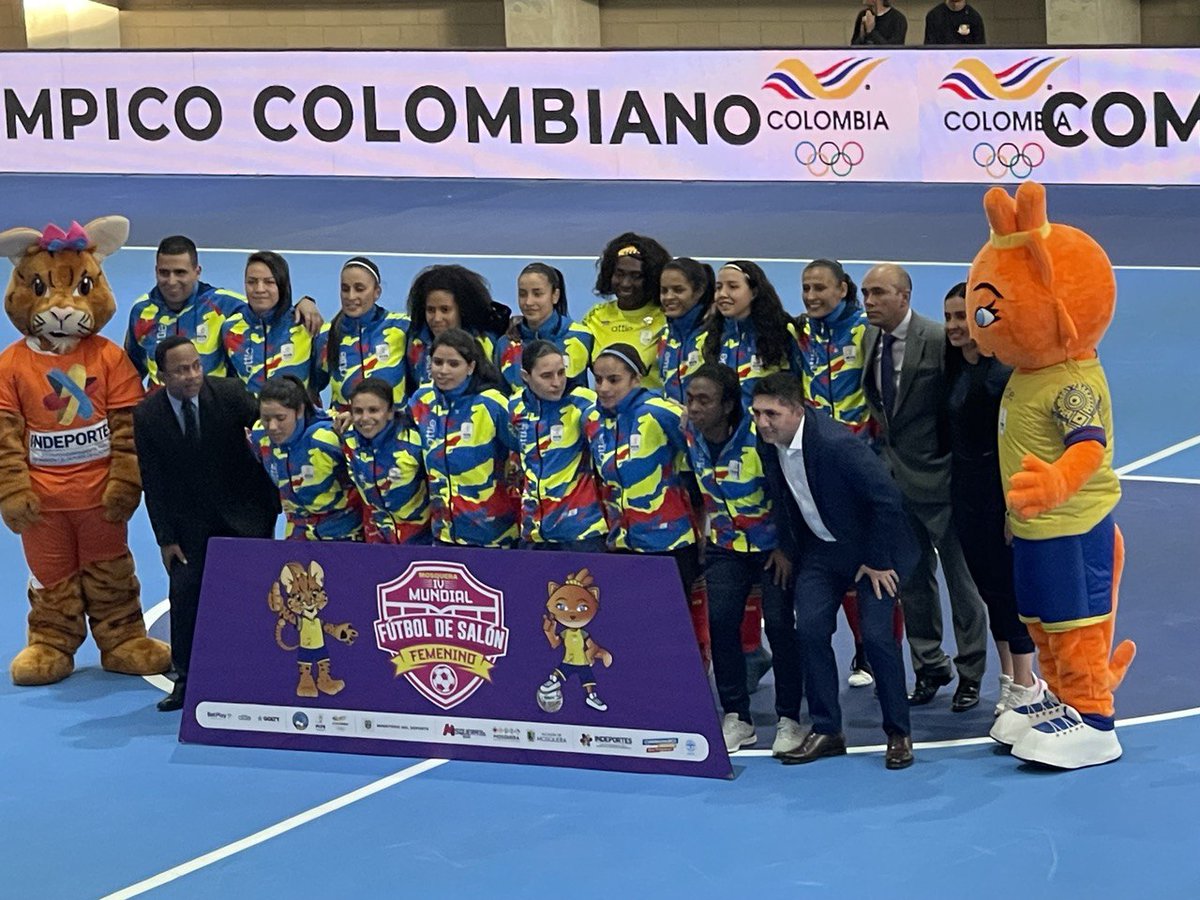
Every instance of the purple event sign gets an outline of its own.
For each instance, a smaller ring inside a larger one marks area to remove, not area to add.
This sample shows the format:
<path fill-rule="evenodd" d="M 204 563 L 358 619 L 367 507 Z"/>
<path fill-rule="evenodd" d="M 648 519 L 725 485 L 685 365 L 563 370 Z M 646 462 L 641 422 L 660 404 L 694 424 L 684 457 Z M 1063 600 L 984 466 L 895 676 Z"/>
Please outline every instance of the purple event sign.
<path fill-rule="evenodd" d="M 676 569 L 670 559 L 634 556 L 255 540 L 214 539 L 209 546 L 180 740 L 208 744 L 478 760 L 729 778 L 732 771 Z"/>

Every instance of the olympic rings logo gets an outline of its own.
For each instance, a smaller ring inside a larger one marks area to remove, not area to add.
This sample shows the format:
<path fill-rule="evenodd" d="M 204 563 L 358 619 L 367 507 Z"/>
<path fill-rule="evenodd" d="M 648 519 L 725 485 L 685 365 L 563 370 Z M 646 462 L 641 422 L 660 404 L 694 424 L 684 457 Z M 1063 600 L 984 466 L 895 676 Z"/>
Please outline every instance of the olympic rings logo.
<path fill-rule="evenodd" d="M 810 174 L 816 177 L 823 177 L 831 172 L 837 177 L 846 177 L 859 165 L 863 162 L 865 155 L 862 145 L 856 141 L 850 141 L 841 147 L 832 141 L 825 141 L 818 145 L 806 140 L 797 144 L 794 151 L 795 158 L 799 164 L 806 167 Z"/>
<path fill-rule="evenodd" d="M 1045 151 L 1041 145 L 1035 142 L 1030 142 L 1019 148 L 1015 143 L 1009 142 L 1001 143 L 997 149 L 985 141 L 976 145 L 973 151 L 973 161 L 993 178 L 998 179 L 1008 176 L 1020 180 L 1027 178 L 1033 170 L 1045 162 Z"/>

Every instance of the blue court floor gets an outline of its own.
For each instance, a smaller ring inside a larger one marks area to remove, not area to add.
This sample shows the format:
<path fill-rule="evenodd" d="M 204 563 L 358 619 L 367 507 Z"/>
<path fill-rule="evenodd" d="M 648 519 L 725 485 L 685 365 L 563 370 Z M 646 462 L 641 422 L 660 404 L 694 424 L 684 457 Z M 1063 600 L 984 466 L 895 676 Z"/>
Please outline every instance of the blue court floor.
<path fill-rule="evenodd" d="M 177 743 L 178 716 L 156 713 L 159 686 L 101 672 L 90 640 L 79 654 L 77 674 L 50 688 L 18 689 L 0 682 L 1 897 L 335 897 L 382 893 L 439 897 L 603 895 L 619 890 L 632 897 L 716 897 L 784 891 L 807 896 L 1200 897 L 1200 825 L 1200 682 L 1189 663 L 1200 638 L 1200 607 L 1188 568 L 1200 548 L 1200 376 L 1192 364 L 1189 306 L 1200 292 L 1200 270 L 1190 268 L 1200 222 L 1194 190 L 1050 188 L 1050 217 L 1086 227 L 1105 241 L 1118 268 L 1118 315 L 1101 349 L 1115 399 L 1117 463 L 1127 477 L 1118 513 L 1129 552 L 1118 632 L 1139 642 L 1140 653 L 1117 699 L 1125 757 L 1114 765 L 1069 774 L 1031 770 L 992 748 L 988 710 L 953 716 L 947 691 L 913 716 L 918 763 L 906 772 L 884 771 L 872 691 L 843 691 L 851 756 L 785 769 L 759 750 L 735 755 L 736 778 L 728 782 L 505 765 L 207 747 Z M 288 252 L 297 292 L 315 296 L 328 318 L 336 311 L 336 276 L 345 256 L 374 253 L 385 274 L 385 305 L 401 307 L 412 275 L 427 263 L 455 259 L 486 274 L 498 299 L 514 305 L 514 276 L 528 260 L 549 257 L 565 271 L 576 314 L 590 306 L 595 256 L 605 241 L 628 227 L 656 235 L 676 254 L 764 260 L 790 310 L 798 311 L 799 269 L 813 256 L 841 256 L 857 279 L 878 259 L 909 263 L 917 311 L 932 317 L 986 235 L 978 186 L 589 184 L 518 182 L 373 182 L 348 180 L 0 177 L 6 204 L 0 229 L 120 212 L 133 220 L 132 244 L 107 263 L 122 309 L 153 283 L 153 246 L 165 233 L 188 232 L 201 243 L 205 280 L 237 288 L 246 251 L 262 247 Z M 7 660 L 23 646 L 26 573 L 17 538 L 0 534 L 0 659 Z M 143 509 L 130 530 L 148 610 L 165 597 L 165 580 Z M 762 716 L 759 746 L 770 745 L 769 717 Z M 985 702 L 995 699 L 994 668 L 985 682 Z M 756 708 L 769 708 L 770 683 L 756 696 Z M 839 632 L 839 659 L 849 662 L 849 642 Z M 104 331 L 120 341 L 123 320 Z"/>

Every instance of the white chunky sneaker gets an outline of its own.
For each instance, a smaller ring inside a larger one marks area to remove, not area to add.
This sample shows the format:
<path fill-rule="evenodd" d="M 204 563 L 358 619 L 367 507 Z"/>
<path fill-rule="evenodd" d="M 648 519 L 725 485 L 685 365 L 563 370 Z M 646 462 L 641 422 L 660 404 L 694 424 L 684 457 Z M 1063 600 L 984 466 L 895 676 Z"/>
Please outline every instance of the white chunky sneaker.
<path fill-rule="evenodd" d="M 1075 769 L 1112 762 L 1123 754 L 1114 728 L 1103 730 L 1090 724 L 1072 707 L 1064 705 L 1062 715 L 1036 725 L 1025 733 L 1012 747 L 1013 756 L 1023 760 L 1063 769 Z"/>
<path fill-rule="evenodd" d="M 994 716 L 998 717 L 1011 706 L 1009 698 L 1010 690 L 1014 682 L 1011 676 L 1001 674 L 999 677 L 999 691 L 998 700 L 994 708 Z"/>
<path fill-rule="evenodd" d="M 856 654 L 853 659 L 851 665 L 851 671 L 847 679 L 848 685 L 853 688 L 860 688 L 870 686 L 874 683 L 873 673 L 868 665 Z"/>
<path fill-rule="evenodd" d="M 747 746 L 751 746 L 757 742 L 757 738 L 754 725 L 740 719 L 736 713 L 725 714 L 722 724 L 722 734 L 727 752 L 733 753 Z"/>
<path fill-rule="evenodd" d="M 798 721 L 784 717 L 779 720 L 775 737 L 771 748 L 773 757 L 779 757 L 800 747 L 804 740 L 807 732 Z"/>
<path fill-rule="evenodd" d="M 1061 715 L 1065 707 L 1040 678 L 1034 686 L 1023 687 L 1014 683 L 1009 690 L 1010 707 L 997 718 L 989 734 L 992 739 L 1007 746 L 1013 746 L 1021 736 L 1037 725 Z"/>

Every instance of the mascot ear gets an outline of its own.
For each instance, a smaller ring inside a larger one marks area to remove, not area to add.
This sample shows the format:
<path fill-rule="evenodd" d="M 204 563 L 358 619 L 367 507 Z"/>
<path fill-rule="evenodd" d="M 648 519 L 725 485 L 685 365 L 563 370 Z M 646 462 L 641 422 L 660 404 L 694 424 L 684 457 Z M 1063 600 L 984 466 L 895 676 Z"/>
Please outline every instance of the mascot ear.
<path fill-rule="evenodd" d="M 1017 231 L 1017 218 L 1016 205 L 1013 199 L 1000 187 L 993 187 L 985 194 L 984 203 L 985 210 L 991 230 L 998 235 L 1010 235 Z"/>
<path fill-rule="evenodd" d="M 1048 221 L 1045 189 L 1041 184 L 1031 181 L 1026 181 L 1019 186 L 1016 195 L 1016 223 L 1018 231 L 1032 231 L 1040 228 Z"/>
<path fill-rule="evenodd" d="M 315 560 L 311 560 L 309 567 L 309 573 L 319 586 L 323 586 L 324 582 L 324 572 L 323 567 Z"/>
<path fill-rule="evenodd" d="M 96 218 L 83 227 L 95 248 L 94 254 L 99 261 L 113 254 L 123 246 L 128 238 L 130 227 L 129 219 L 115 215 Z"/>
<path fill-rule="evenodd" d="M 19 264 L 29 248 L 37 245 L 41 237 L 41 233 L 35 229 L 27 227 L 16 227 L 0 233 L 0 255 L 7 257 L 12 262 L 14 266 Z"/>

